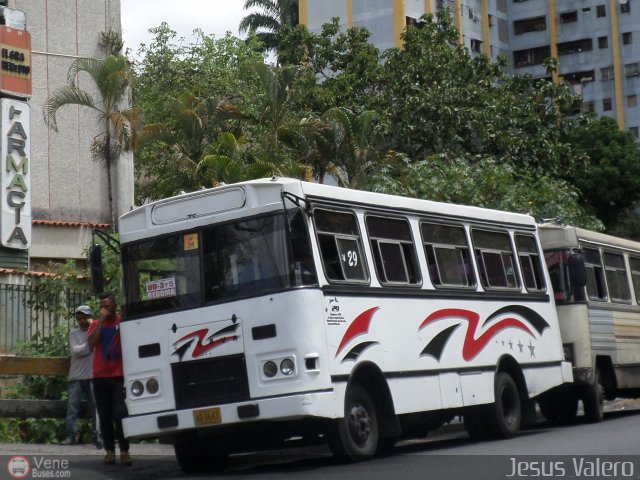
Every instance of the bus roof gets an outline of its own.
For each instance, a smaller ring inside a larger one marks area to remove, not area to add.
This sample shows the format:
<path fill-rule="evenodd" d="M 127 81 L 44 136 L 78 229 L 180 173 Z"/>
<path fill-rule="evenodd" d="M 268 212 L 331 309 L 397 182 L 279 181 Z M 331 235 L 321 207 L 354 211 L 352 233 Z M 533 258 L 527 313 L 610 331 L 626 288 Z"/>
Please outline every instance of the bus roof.
<path fill-rule="evenodd" d="M 535 220 L 529 215 L 462 205 L 452 204 L 345 188 L 323 184 L 312 183 L 290 178 L 275 177 L 268 179 L 260 179 L 196 191 L 160 200 L 140 206 L 120 217 L 119 228 L 122 243 L 187 229 L 209 224 L 215 216 L 216 221 L 224 221 L 283 208 L 283 202 L 280 192 L 285 191 L 301 198 L 346 206 L 367 206 L 382 209 L 398 210 L 464 219 L 470 219 L 507 224 L 526 225 L 535 228 Z"/>
<path fill-rule="evenodd" d="M 539 226 L 541 241 L 544 249 L 553 249 L 578 247 L 580 242 L 587 242 L 598 245 L 614 247 L 622 249 L 640 251 L 640 242 L 617 237 L 610 235 L 564 224 L 556 223 L 544 223 Z"/>

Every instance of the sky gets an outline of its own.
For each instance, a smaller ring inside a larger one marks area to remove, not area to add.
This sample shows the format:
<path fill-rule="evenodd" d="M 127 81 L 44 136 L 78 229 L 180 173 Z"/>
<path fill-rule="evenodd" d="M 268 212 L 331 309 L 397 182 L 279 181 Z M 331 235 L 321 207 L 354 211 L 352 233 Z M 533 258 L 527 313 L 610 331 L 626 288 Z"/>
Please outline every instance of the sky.
<path fill-rule="evenodd" d="M 159 26 L 164 20 L 174 30 L 188 42 L 193 39 L 192 33 L 194 29 L 201 28 L 205 34 L 214 34 L 216 38 L 223 37 L 229 30 L 233 35 L 238 36 L 238 26 L 242 18 L 249 13 L 243 9 L 244 0 L 121 0 L 122 37 L 125 43 L 124 48 L 136 52 L 140 43 L 144 43 L 148 45 L 153 37 L 147 30 Z"/>

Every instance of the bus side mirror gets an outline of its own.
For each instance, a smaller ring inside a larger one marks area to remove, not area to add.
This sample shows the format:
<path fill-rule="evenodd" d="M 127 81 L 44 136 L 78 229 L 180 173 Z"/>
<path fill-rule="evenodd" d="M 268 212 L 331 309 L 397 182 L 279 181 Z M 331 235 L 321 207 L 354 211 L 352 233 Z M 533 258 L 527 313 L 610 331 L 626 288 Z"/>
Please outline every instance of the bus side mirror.
<path fill-rule="evenodd" d="M 575 252 L 570 254 L 568 259 L 569 275 L 571 283 L 574 289 L 577 288 L 585 287 L 587 283 L 587 275 L 583 257 L 581 253 Z"/>
<path fill-rule="evenodd" d="M 90 254 L 90 262 L 92 285 L 92 289 L 95 295 L 98 295 L 103 292 L 103 272 L 102 257 L 101 246 L 97 244 L 91 245 Z"/>

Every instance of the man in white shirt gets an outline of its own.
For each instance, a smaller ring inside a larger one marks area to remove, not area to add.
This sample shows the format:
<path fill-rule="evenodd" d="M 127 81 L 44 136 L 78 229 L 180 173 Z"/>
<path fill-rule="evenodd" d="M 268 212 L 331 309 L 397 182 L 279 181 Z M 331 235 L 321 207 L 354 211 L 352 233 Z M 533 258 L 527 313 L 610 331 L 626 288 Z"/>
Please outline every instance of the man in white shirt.
<path fill-rule="evenodd" d="M 79 415 L 81 400 L 84 396 L 88 404 L 93 434 L 93 440 L 97 449 L 102 447 L 96 427 L 96 421 L 95 402 L 91 383 L 93 362 L 93 349 L 88 342 L 88 329 L 92 322 L 92 311 L 88 305 L 82 305 L 76 308 L 75 315 L 78 327 L 70 332 L 69 343 L 71 358 L 70 367 L 68 375 L 68 403 L 66 419 L 66 427 L 67 431 L 65 439 L 60 443 L 64 445 L 74 445 L 77 441 L 77 420 Z"/>

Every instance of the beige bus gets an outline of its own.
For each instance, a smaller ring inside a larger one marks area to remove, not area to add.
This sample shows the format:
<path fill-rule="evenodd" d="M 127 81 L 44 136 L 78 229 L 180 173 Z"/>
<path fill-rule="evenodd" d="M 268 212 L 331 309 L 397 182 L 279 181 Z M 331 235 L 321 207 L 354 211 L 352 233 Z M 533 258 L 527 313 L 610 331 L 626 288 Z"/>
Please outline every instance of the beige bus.
<path fill-rule="evenodd" d="M 586 418 L 595 422 L 602 420 L 604 399 L 640 396 L 640 243 L 557 223 L 547 223 L 539 226 L 540 238 L 550 276 L 558 314 L 565 356 L 573 365 L 574 383 L 560 388 L 542 398 L 539 403 L 543 414 L 549 420 L 574 418 L 578 411 L 578 401 L 582 401 Z"/>

